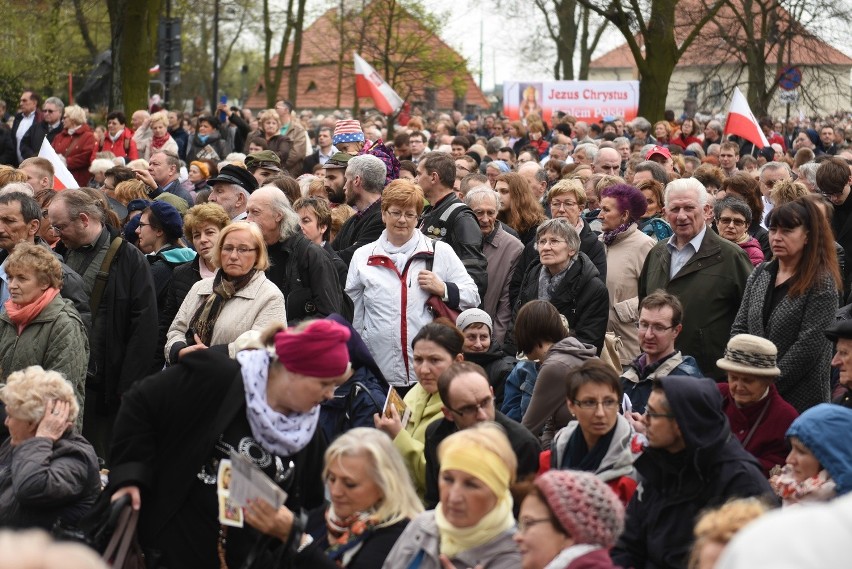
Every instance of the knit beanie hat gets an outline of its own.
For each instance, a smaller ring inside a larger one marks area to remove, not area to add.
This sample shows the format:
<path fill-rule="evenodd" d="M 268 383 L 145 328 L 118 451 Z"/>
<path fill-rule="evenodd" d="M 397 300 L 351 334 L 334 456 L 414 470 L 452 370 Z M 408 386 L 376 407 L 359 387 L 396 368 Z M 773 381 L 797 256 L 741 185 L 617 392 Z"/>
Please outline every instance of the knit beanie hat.
<path fill-rule="evenodd" d="M 359 120 L 350 119 L 348 120 L 340 120 L 336 122 L 333 137 L 333 144 L 336 145 L 341 143 L 356 142 L 364 142 L 365 138 Z"/>
<path fill-rule="evenodd" d="M 564 528 L 576 543 L 597 545 L 609 549 L 615 544 L 624 527 L 624 507 L 613 491 L 595 475 L 587 472 L 567 470 L 550 470 L 535 480 L 535 485 L 544 497 L 549 507 Z"/>
<path fill-rule="evenodd" d="M 314 320 L 303 328 L 291 328 L 282 330 L 275 335 L 275 350 L 279 360 L 289 372 L 311 377 L 324 378 L 340 377 L 346 373 L 351 366 L 347 343 L 351 334 L 347 327 L 329 320 Z"/>
<path fill-rule="evenodd" d="M 162 227 L 164 232 L 169 239 L 179 239 L 183 234 L 183 220 L 177 209 L 169 203 L 156 200 L 149 205 L 150 215 L 154 216 Z"/>
<path fill-rule="evenodd" d="M 200 161 L 193 161 L 190 163 L 190 167 L 193 166 L 197 167 L 205 179 L 210 178 L 210 169 L 208 164 Z"/>
<path fill-rule="evenodd" d="M 476 308 L 472 308 L 461 312 L 457 318 L 456 324 L 459 330 L 463 331 L 472 324 L 479 323 L 487 326 L 490 334 L 493 334 L 493 321 L 489 314 L 483 310 Z"/>

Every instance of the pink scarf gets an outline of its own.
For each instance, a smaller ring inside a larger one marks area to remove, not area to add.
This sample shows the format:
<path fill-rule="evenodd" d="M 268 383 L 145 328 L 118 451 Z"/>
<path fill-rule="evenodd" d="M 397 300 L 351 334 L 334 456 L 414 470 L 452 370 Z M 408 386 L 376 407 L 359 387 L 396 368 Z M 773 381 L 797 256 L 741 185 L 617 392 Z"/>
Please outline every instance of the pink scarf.
<path fill-rule="evenodd" d="M 17 326 L 17 331 L 19 336 L 23 331 L 43 310 L 60 292 L 58 288 L 47 288 L 41 296 L 32 303 L 22 306 L 13 302 L 11 298 L 6 301 L 4 305 L 11 321 Z"/>

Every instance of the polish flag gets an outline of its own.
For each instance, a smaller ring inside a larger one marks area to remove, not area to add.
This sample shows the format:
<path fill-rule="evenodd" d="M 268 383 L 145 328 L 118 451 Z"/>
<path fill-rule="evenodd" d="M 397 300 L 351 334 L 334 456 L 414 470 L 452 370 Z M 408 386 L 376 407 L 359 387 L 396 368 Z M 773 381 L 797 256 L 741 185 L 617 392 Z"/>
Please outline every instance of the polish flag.
<path fill-rule="evenodd" d="M 38 156 L 47 159 L 52 165 L 54 169 L 54 182 L 53 189 L 58 191 L 66 189 L 74 189 L 79 188 L 79 185 L 62 160 L 45 137 L 41 146 Z"/>
<path fill-rule="evenodd" d="M 737 86 L 735 87 L 724 130 L 724 134 L 735 134 L 752 143 L 757 147 L 762 149 L 770 145 L 752 112 L 745 97 Z"/>
<path fill-rule="evenodd" d="M 382 114 L 391 115 L 401 108 L 404 101 L 382 77 L 378 74 L 374 68 L 356 53 L 354 53 L 354 61 L 356 77 L 356 93 L 358 97 L 370 98 L 374 100 L 376 107 Z"/>

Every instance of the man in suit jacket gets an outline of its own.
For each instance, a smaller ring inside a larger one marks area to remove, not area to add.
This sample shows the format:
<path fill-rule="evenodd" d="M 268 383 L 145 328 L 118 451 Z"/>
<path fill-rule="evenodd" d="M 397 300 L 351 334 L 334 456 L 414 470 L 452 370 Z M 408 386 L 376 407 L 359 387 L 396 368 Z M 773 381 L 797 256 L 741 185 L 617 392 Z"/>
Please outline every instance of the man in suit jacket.
<path fill-rule="evenodd" d="M 674 346 L 683 353 L 693 355 L 704 374 L 719 381 L 724 380 L 724 374 L 715 364 L 723 355 L 745 288 L 746 281 L 753 268 L 745 252 L 738 246 L 720 237 L 706 226 L 705 217 L 711 209 L 705 187 L 695 178 L 675 180 L 667 185 L 665 199 L 666 216 L 675 233 L 668 241 L 660 241 L 647 255 L 639 281 L 639 302 L 659 288 L 679 297 L 683 306 L 684 318 L 682 331 Z"/>
<path fill-rule="evenodd" d="M 25 159 L 37 155 L 46 132 L 43 123 L 44 117 L 40 108 L 41 100 L 38 94 L 31 90 L 25 90 L 21 96 L 19 110 L 15 117 L 11 133 L 15 143 L 17 161 L 16 165 Z"/>

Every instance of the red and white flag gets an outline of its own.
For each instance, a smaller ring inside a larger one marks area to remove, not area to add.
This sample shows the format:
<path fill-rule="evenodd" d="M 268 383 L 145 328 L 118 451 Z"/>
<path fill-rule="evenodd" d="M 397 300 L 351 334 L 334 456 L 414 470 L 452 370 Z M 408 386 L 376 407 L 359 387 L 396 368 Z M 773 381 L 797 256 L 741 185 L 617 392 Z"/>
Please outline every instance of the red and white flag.
<path fill-rule="evenodd" d="M 354 61 L 356 77 L 356 93 L 358 97 L 369 97 L 373 99 L 377 108 L 382 114 L 391 115 L 401 108 L 404 101 L 382 77 L 378 74 L 374 68 L 356 53 L 354 53 Z"/>
<path fill-rule="evenodd" d="M 79 185 L 62 160 L 45 137 L 41 146 L 38 156 L 47 159 L 52 165 L 54 169 L 54 182 L 53 189 L 57 190 L 72 189 L 79 188 Z"/>
<path fill-rule="evenodd" d="M 724 134 L 733 134 L 751 142 L 757 147 L 762 149 L 770 145 L 751 110 L 745 97 L 737 86 L 735 87 L 724 130 Z"/>

